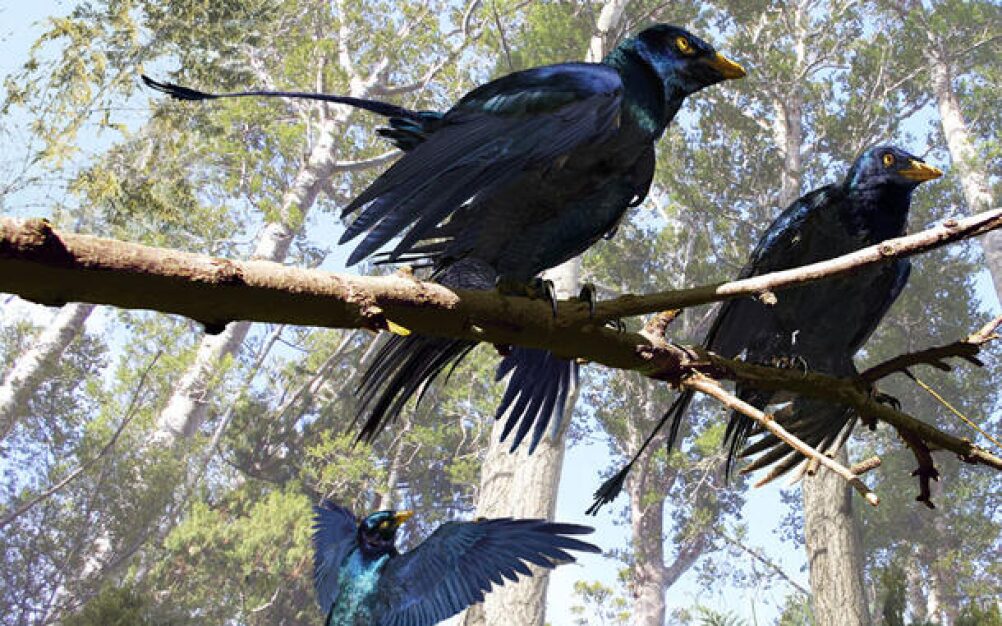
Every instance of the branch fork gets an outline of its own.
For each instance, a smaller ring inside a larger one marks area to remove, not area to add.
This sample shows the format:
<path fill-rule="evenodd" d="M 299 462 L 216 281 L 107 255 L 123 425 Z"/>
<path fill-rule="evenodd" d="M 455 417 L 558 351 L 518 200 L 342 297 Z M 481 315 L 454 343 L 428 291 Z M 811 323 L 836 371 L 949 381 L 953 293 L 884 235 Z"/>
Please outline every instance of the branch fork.
<path fill-rule="evenodd" d="M 236 261 L 59 231 L 45 221 L 0 218 L 0 289 L 49 306 L 75 301 L 185 315 L 215 331 L 233 319 L 326 327 L 384 329 L 399 326 L 427 335 L 549 350 L 559 357 L 600 363 L 613 368 L 637 371 L 658 380 L 700 391 L 754 419 L 810 460 L 808 469 L 826 466 L 840 475 L 873 504 L 878 500 L 854 472 L 793 437 L 771 418 L 725 391 L 717 380 L 730 379 L 769 390 L 782 390 L 847 404 L 863 417 L 886 422 L 896 428 L 917 457 L 923 501 L 928 501 L 928 482 L 938 477 L 929 452 L 933 449 L 950 450 L 966 461 L 1002 470 L 1002 460 L 969 441 L 949 434 L 876 401 L 871 392 L 874 382 L 922 363 L 949 370 L 945 359 L 956 357 L 980 366 L 976 355 L 983 344 L 997 337 L 1001 317 L 959 342 L 900 356 L 873 367 L 854 379 L 842 379 L 811 372 L 797 372 L 726 359 L 699 348 L 674 345 L 665 340 L 666 329 L 681 308 L 739 297 L 754 297 L 929 250 L 1002 227 L 1002 208 L 940 225 L 820 263 L 737 281 L 641 296 L 629 295 L 598 303 L 593 316 L 580 301 L 561 301 L 556 319 L 547 303 L 485 291 L 452 290 L 402 272 L 395 275 L 368 277 L 333 274 L 262 261 Z M 603 326 L 606 321 L 657 312 L 640 333 L 618 332 Z"/>

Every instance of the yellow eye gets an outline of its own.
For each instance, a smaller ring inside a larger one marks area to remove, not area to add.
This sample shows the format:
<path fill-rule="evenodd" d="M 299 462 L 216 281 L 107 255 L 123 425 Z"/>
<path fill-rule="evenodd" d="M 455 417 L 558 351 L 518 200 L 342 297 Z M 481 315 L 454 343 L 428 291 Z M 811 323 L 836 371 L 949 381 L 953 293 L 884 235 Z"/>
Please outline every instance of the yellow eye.
<path fill-rule="evenodd" d="M 384 530 L 388 528 L 389 527 L 389 523 L 388 521 L 384 521 L 379 524 L 379 528 Z"/>
<path fill-rule="evenodd" d="M 886 167 L 890 167 L 894 165 L 895 161 L 894 155 L 890 153 L 885 153 L 882 158 L 883 165 Z"/>
<path fill-rule="evenodd" d="M 679 35 L 676 39 L 675 43 L 678 50 L 682 53 L 686 55 L 690 55 L 694 53 L 693 47 L 690 41 L 684 36 Z"/>

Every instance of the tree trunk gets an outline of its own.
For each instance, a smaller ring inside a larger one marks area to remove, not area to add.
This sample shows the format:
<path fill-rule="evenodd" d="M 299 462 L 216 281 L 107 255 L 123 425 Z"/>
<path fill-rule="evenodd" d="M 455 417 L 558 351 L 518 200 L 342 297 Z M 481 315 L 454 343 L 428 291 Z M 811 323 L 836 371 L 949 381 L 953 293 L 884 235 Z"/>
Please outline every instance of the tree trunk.
<path fill-rule="evenodd" d="M 647 459 L 643 459 L 635 467 L 626 485 L 630 500 L 631 529 L 634 564 L 632 571 L 633 582 L 632 589 L 634 597 L 632 623 L 638 626 L 662 626 L 665 621 L 666 608 L 665 593 L 668 587 L 664 562 L 663 529 L 664 521 L 664 497 L 660 495 L 651 501 L 647 478 L 650 472 Z M 661 446 L 652 446 L 652 450 L 658 450 Z"/>
<path fill-rule="evenodd" d="M 83 330 L 86 321 L 96 305 L 81 303 L 71 303 L 62 307 L 45 330 L 41 332 L 30 349 L 17 359 L 0 386 L 0 442 L 4 439 L 16 425 L 19 411 L 23 410 L 24 404 L 38 386 L 44 375 L 47 368 L 56 362 L 68 346 Z"/>
<path fill-rule="evenodd" d="M 973 213 L 990 209 L 993 202 L 986 171 L 982 161 L 978 156 L 958 99 L 953 89 L 951 60 L 937 54 L 928 54 L 932 85 L 939 111 L 942 128 L 951 158 L 951 173 L 959 176 L 962 189 L 969 211 Z M 991 273 L 997 296 L 1002 300 L 1002 232 L 994 231 L 987 234 L 982 240 L 987 266 Z"/>
<path fill-rule="evenodd" d="M 555 511 L 559 482 L 565 451 L 565 435 L 578 394 L 574 388 L 568 395 L 568 414 L 564 416 L 563 426 L 555 438 L 544 438 L 531 456 L 526 454 L 524 445 L 514 454 L 509 454 L 507 445 L 499 441 L 504 422 L 500 420 L 493 425 L 488 451 L 481 468 L 481 484 L 476 515 L 486 517 L 508 516 L 552 519 Z M 467 610 L 462 622 L 464 626 L 543 626 L 545 622 L 546 592 L 548 585 L 548 572 L 540 572 L 534 567 L 534 575 L 515 584 L 507 584 L 488 595 L 483 603 Z M 610 47 L 610 34 L 618 24 L 628 0 L 608 0 L 603 7 L 596 24 L 596 33 L 591 40 L 585 60 L 599 61 Z M 546 272 L 545 277 L 553 281 L 558 295 L 564 297 L 576 294 L 580 283 L 581 261 L 580 256 Z"/>
<path fill-rule="evenodd" d="M 553 519 L 560 476 L 564 457 L 567 420 L 556 438 L 545 437 L 531 456 L 526 453 L 527 446 L 522 445 L 516 453 L 509 454 L 508 445 L 499 442 L 503 421 L 499 419 L 492 429 L 489 448 L 481 470 L 481 483 L 476 516 L 489 517 L 516 517 Z M 516 584 L 508 583 L 489 594 L 483 603 L 468 610 L 463 622 L 465 626 L 541 626 L 545 623 L 546 593 L 549 576 L 533 566 L 534 574 L 531 578 L 523 578 Z M 574 401 L 575 392 L 568 401 Z"/>
<path fill-rule="evenodd" d="M 851 626 L 869 624 L 868 608 L 863 585 L 863 563 L 860 525 L 852 505 L 852 494 L 842 480 L 832 472 L 820 469 L 815 477 L 805 477 L 802 484 L 805 545 L 808 554 L 811 587 L 815 616 L 820 626 Z M 783 157 L 780 199 L 781 208 L 785 208 L 799 197 L 802 182 L 803 116 L 803 93 L 795 87 L 774 101 L 775 118 L 773 128 L 773 139 Z M 792 14 L 796 57 L 795 74 L 804 70 L 809 17 L 803 5 L 798 3 Z M 838 458 L 846 459 L 844 446 Z"/>
<path fill-rule="evenodd" d="M 195 359 L 175 386 L 166 406 L 158 417 L 156 429 L 151 441 L 166 446 L 172 446 L 180 439 L 189 437 L 196 432 L 203 420 L 215 382 L 214 377 L 224 359 L 237 353 L 250 328 L 250 323 L 242 321 L 228 324 L 221 334 L 203 337 Z M 332 174 L 335 164 L 337 131 L 348 118 L 353 109 L 346 106 L 336 106 L 334 114 L 323 118 L 318 125 L 317 139 L 303 165 L 283 198 L 280 213 L 282 221 L 266 224 L 258 239 L 252 256 L 256 259 L 280 262 L 285 259 L 296 231 L 319 196 L 323 186 Z M 348 95 L 359 98 L 367 95 L 374 81 L 353 81 Z"/>
<path fill-rule="evenodd" d="M 864 584 L 864 564 L 861 533 L 854 508 L 854 495 L 850 487 L 835 473 L 822 468 L 813 476 L 805 476 L 803 481 L 804 529 L 812 594 L 813 612 L 818 626 L 869 626 L 870 619 Z M 843 464 L 847 462 L 846 449 L 844 445 L 835 457 Z"/>

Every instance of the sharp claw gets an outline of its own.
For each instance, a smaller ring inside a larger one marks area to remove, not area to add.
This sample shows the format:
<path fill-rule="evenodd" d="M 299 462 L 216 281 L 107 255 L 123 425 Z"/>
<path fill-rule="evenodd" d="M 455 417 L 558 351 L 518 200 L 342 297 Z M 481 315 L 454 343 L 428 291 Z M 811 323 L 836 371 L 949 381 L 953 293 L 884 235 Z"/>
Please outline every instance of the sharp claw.
<path fill-rule="evenodd" d="M 557 296 L 553 282 L 549 280 L 544 281 L 545 298 L 550 302 L 553 316 L 555 319 L 558 313 L 557 302 Z"/>
<path fill-rule="evenodd" d="M 590 318 L 594 316 L 596 308 L 597 291 L 594 285 L 590 283 L 586 283 L 582 287 L 579 294 L 578 299 L 588 304 Z"/>
<path fill-rule="evenodd" d="M 613 319 L 604 323 L 608 326 L 612 328 L 621 334 L 626 332 L 626 326 L 624 322 L 620 319 Z"/>
<path fill-rule="evenodd" d="M 888 394 L 874 390 L 873 397 L 877 402 L 891 406 L 894 410 L 900 410 L 902 406 L 901 402 L 895 397 L 889 394 Z"/>

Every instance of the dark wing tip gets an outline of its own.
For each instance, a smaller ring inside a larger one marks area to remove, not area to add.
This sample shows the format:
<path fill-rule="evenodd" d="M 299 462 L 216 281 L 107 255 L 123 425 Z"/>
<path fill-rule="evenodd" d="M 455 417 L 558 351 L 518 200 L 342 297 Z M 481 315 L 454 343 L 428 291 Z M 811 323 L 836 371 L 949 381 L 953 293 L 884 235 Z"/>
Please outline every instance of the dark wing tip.
<path fill-rule="evenodd" d="M 177 99 L 193 101 L 216 98 L 216 95 L 184 87 L 171 83 L 166 83 L 157 81 L 144 74 L 141 74 L 141 79 L 146 86 L 154 90 L 168 95 Z"/>

